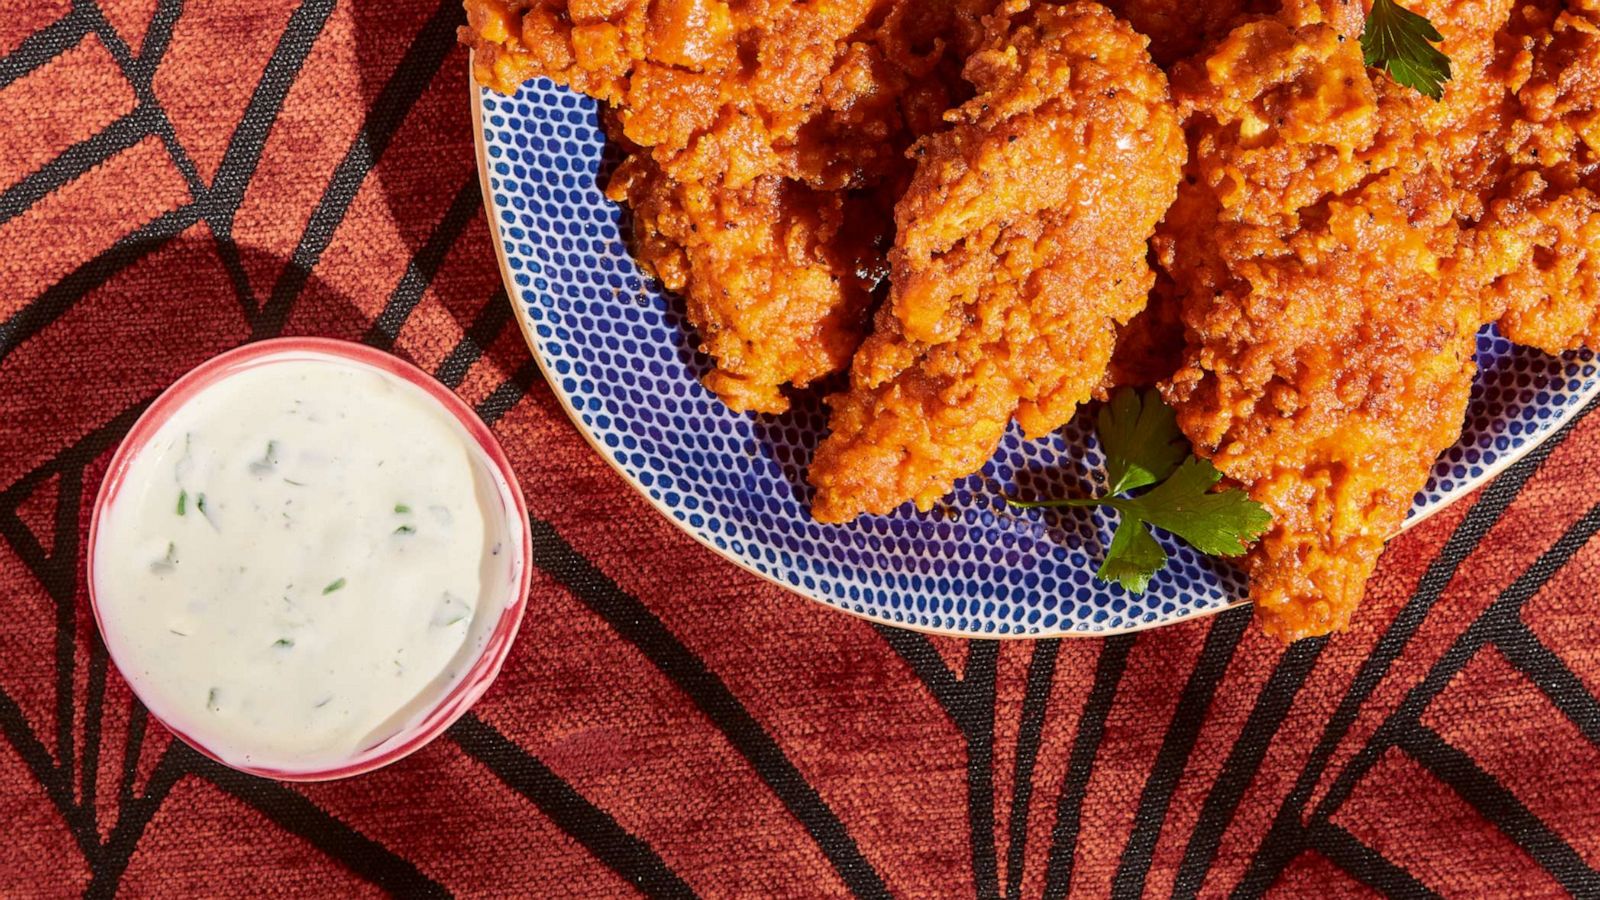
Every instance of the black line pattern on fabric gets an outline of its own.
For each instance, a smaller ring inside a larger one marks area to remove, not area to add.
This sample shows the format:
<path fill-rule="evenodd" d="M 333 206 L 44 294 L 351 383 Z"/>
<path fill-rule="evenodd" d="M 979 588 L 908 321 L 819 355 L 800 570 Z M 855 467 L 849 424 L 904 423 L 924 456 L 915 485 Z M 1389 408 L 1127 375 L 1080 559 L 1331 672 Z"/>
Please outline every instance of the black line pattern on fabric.
<path fill-rule="evenodd" d="M 145 36 L 137 55 L 134 71 L 140 81 L 148 79 L 153 81 L 154 72 L 170 45 L 183 5 L 183 0 L 158 0 L 156 9 L 146 27 Z"/>
<path fill-rule="evenodd" d="M 175 739 L 171 739 L 159 759 L 142 794 L 120 802 L 117 821 L 99 854 L 90 854 L 92 879 L 85 893 L 87 897 L 114 898 L 123 875 L 145 830 L 175 784 L 190 771 L 190 759 L 198 755 Z"/>
<path fill-rule="evenodd" d="M 89 31 L 89 23 L 78 9 L 73 11 L 26 38 L 10 53 L 0 59 L 0 89 L 4 89 L 18 79 L 42 67 L 78 44 Z"/>
<path fill-rule="evenodd" d="M 66 313 L 76 302 L 129 267 L 165 246 L 173 239 L 200 220 L 198 205 L 189 203 L 163 214 L 119 239 L 108 249 L 85 262 L 37 296 L 0 325 L 0 362 L 4 361 L 15 349 Z"/>
<path fill-rule="evenodd" d="M 649 844 L 624 829 L 610 814 L 595 805 L 533 755 L 470 712 L 450 728 L 449 734 L 466 754 L 490 770 L 499 779 L 537 807 L 550 820 L 585 847 L 595 858 L 651 897 L 675 898 L 696 896 L 691 887 L 659 857 Z"/>
<path fill-rule="evenodd" d="M 1070 757 L 1058 796 L 1050 850 L 1047 864 L 1044 898 L 1065 898 L 1070 890 L 1081 823 L 1083 803 L 1098 752 L 1105 735 L 1105 726 L 1135 641 L 1134 635 L 1121 635 L 1105 640 L 1097 663 L 1093 685 L 1081 711 Z"/>
<path fill-rule="evenodd" d="M 1565 663 L 1520 621 L 1508 623 L 1494 644 L 1510 663 L 1520 671 L 1572 722 L 1591 744 L 1600 747 L 1600 703 Z"/>
<path fill-rule="evenodd" d="M 1296 642 L 1286 650 L 1256 700 L 1240 734 L 1231 747 L 1222 769 L 1207 794 L 1178 870 L 1172 895 L 1187 898 L 1198 896 L 1225 832 L 1266 754 L 1271 740 L 1287 717 L 1294 700 L 1329 641 L 1325 637 Z"/>
<path fill-rule="evenodd" d="M 535 361 L 529 359 L 521 364 L 515 371 L 486 397 L 475 406 L 475 413 L 492 427 L 525 396 L 534 384 L 538 383 L 543 379 Z"/>
<path fill-rule="evenodd" d="M 1034 651 L 1030 659 L 1018 733 L 1013 782 L 1013 791 L 1006 862 L 1005 896 L 1010 900 L 1020 900 L 1025 861 L 1034 772 L 1042 739 L 1048 706 L 1055 679 L 1056 665 L 1060 651 L 1061 639 L 1035 641 Z"/>
<path fill-rule="evenodd" d="M 513 312 L 503 287 L 496 290 L 480 308 L 456 345 L 440 363 L 433 374 L 443 384 L 453 390 L 459 388 L 472 368 L 484 353 L 512 322 Z"/>
<path fill-rule="evenodd" d="M 636 648 L 701 710 L 810 834 L 842 880 L 857 896 L 888 897 L 888 890 L 835 813 L 721 679 L 671 633 L 667 626 L 645 605 L 619 587 L 612 579 L 569 545 L 550 524 L 530 516 L 534 562 Z"/>
<path fill-rule="evenodd" d="M 449 252 L 474 216 L 483 215 L 477 174 L 473 171 L 456 192 L 443 217 L 408 263 L 402 276 L 379 315 L 372 322 L 361 340 L 382 350 L 390 350 L 404 325 L 438 272 Z"/>
<path fill-rule="evenodd" d="M 1441 781 L 1447 785 L 1528 853 L 1547 871 L 1555 874 L 1565 889 L 1577 896 L 1593 896 L 1600 892 L 1600 875 L 1587 866 L 1577 852 L 1492 776 L 1482 770 L 1466 753 L 1444 741 L 1434 730 L 1424 725 L 1413 723 L 1397 736 L 1397 745 Z"/>
<path fill-rule="evenodd" d="M 153 89 L 153 73 L 161 58 L 153 55 L 144 66 L 136 61 L 130 48 L 105 17 L 96 0 L 75 0 L 75 7 L 87 17 L 92 30 L 106 47 L 137 98 L 139 112 L 146 114 L 145 133 L 157 135 L 185 181 L 193 199 L 204 203 L 206 189 L 194 163 L 177 138 L 175 129 Z"/>
<path fill-rule="evenodd" d="M 1146 880 L 1175 789 L 1188 761 L 1216 691 L 1253 617 L 1253 609 L 1240 607 L 1212 616 L 1199 660 L 1191 670 L 1166 730 L 1152 769 L 1141 792 L 1134 820 L 1134 826 L 1119 861 L 1112 887 L 1112 896 L 1136 898 L 1143 895 Z"/>
<path fill-rule="evenodd" d="M 873 627 L 879 635 L 913 672 L 929 691 L 940 706 L 954 720 L 956 707 L 960 702 L 961 684 L 924 634 L 875 623 Z"/>
<path fill-rule="evenodd" d="M 84 490 L 83 471 L 88 463 L 122 436 L 145 404 L 139 404 L 117 416 L 0 493 L 0 531 L 55 605 L 56 745 L 54 754 L 43 744 L 14 700 L 0 690 L 0 730 L 59 812 L 92 871 L 89 896 L 111 896 L 142 831 L 183 769 L 163 756 L 143 794 L 135 797 L 132 788 L 139 757 L 138 747 L 144 732 L 142 714 L 130 720 L 128 745 L 124 749 L 115 820 L 109 837 L 101 841 L 96 787 L 100 747 L 100 727 L 107 660 L 96 635 L 90 636 L 82 754 L 75 753 L 76 607 L 80 553 L 77 541 Z M 49 552 L 15 514 L 18 504 L 51 480 L 56 477 L 57 505 Z"/>
<path fill-rule="evenodd" d="M 1421 714 L 1478 652 L 1510 627 L 1521 609 L 1600 529 L 1600 504 L 1596 504 L 1564 532 L 1557 542 L 1521 573 L 1453 643 L 1339 773 L 1310 818 L 1312 826 L 1328 821 L 1346 802 L 1360 782 L 1391 746 L 1406 749 L 1406 742 L 1435 751 L 1419 730 Z M 1474 779 L 1457 768 L 1445 768 L 1458 777 L 1466 801 L 1530 855 L 1570 892 L 1582 896 L 1600 895 L 1600 873 L 1590 868 L 1542 823 L 1536 835 L 1529 821 L 1538 821 L 1513 798 L 1514 808 L 1498 792 L 1492 796 L 1484 794 L 1486 776 Z M 1559 844 L 1563 851 L 1551 850 L 1552 844 Z"/>
<path fill-rule="evenodd" d="M 153 77 L 169 42 L 162 40 L 159 30 L 147 53 L 138 59 L 118 32 L 113 28 L 95 0 L 75 0 L 75 6 L 89 18 L 92 29 L 109 51 L 139 102 L 139 110 L 149 114 L 146 133 L 157 135 L 185 182 L 193 202 L 199 205 L 202 217 L 208 224 L 221 218 L 215 215 L 210 191 L 201 179 L 197 167 L 177 137 L 176 130 L 154 90 Z M 239 253 L 230 240 L 216 238 L 218 253 L 229 276 L 242 312 L 247 321 L 254 313 L 254 302 Z M 152 28 L 167 27 L 169 37 L 180 9 L 158 7 L 151 23 Z M 170 23 L 160 22 L 164 13 L 173 18 Z M 218 229 L 213 224 L 212 235 L 218 235 Z"/>
<path fill-rule="evenodd" d="M 290 311 L 338 229 L 368 174 L 375 168 L 414 105 L 418 101 L 456 44 L 456 28 L 465 21 L 461 5 L 447 1 L 441 3 L 421 28 L 369 108 L 359 132 L 336 167 L 289 260 L 254 321 L 252 331 L 256 339 L 278 335 Z M 248 176 L 244 176 L 237 191 L 241 199 Z M 242 131 L 249 122 L 241 123 Z"/>
<path fill-rule="evenodd" d="M 965 737 L 967 752 L 967 810 L 973 875 L 976 895 L 981 900 L 998 900 L 999 883 L 994 811 L 994 732 L 996 677 L 1000 647 L 996 641 L 972 641 L 962 685 L 962 698 L 954 710 L 954 717 Z"/>
<path fill-rule="evenodd" d="M 1307 844 L 1347 873 L 1385 896 L 1399 898 L 1438 898 L 1439 896 L 1409 873 L 1358 840 L 1346 830 L 1331 824 L 1323 824 L 1310 832 Z"/>
<path fill-rule="evenodd" d="M 133 798 L 133 789 L 137 774 L 138 761 L 143 747 L 149 715 L 142 703 L 135 701 L 129 705 L 129 720 L 125 734 L 123 756 L 117 794 L 119 805 L 124 804 Z"/>
<path fill-rule="evenodd" d="M 993 641 L 971 640 L 965 674 L 958 680 L 923 634 L 875 623 L 878 634 L 911 669 L 956 726 L 966 744 L 969 847 L 976 894 L 979 898 L 999 898 L 1000 890 L 994 814 L 994 732 L 996 709 L 996 684 L 999 644 Z M 1034 733 L 1025 776 L 1031 780 L 1032 756 L 1037 754 L 1038 733 Z M 1046 697 L 1037 700 L 1041 728 L 1049 686 L 1045 688 Z M 1030 784 L 1021 801 L 1024 829 Z M 1008 853 L 1023 853 L 1026 842 L 1016 842 Z M 1054 654 L 1049 661 L 1053 673 Z M 1024 766 L 1019 755 L 1018 767 Z"/>
<path fill-rule="evenodd" d="M 63 150 L 60 154 L 32 173 L 0 192 L 0 226 L 22 214 L 36 202 L 117 154 L 133 146 L 149 134 L 156 115 L 150 107 L 139 106 L 90 137 Z"/>
<path fill-rule="evenodd" d="M 1471 507 L 1420 578 L 1415 591 L 1362 664 L 1327 724 L 1289 794 L 1282 801 L 1270 827 L 1233 894 L 1239 897 L 1261 897 L 1305 845 L 1307 836 L 1302 824 L 1303 810 L 1334 752 L 1356 720 L 1357 715 L 1421 625 L 1453 577 L 1552 452 L 1568 438 L 1576 426 L 1600 405 L 1598 397 L 1536 448 L 1491 481 Z"/>
<path fill-rule="evenodd" d="M 413 863 L 351 827 L 287 785 L 238 772 L 175 743 L 174 748 L 182 751 L 192 771 L 259 812 L 283 829 L 302 838 L 322 852 L 345 865 L 359 876 L 393 894 L 408 897 L 448 897 L 449 892 L 418 869 Z"/>

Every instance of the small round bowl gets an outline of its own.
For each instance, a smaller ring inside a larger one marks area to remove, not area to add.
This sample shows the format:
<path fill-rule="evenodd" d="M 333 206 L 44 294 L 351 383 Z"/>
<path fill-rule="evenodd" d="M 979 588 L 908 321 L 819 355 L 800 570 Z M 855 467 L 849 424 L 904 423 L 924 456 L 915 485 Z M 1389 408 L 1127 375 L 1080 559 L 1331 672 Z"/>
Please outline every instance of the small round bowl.
<path fill-rule="evenodd" d="M 202 389 L 234 373 L 282 358 L 330 357 L 367 366 L 419 387 L 459 422 L 480 450 L 480 461 L 493 479 L 516 553 L 510 561 L 506 603 L 478 658 L 447 693 L 398 732 L 335 766 L 306 769 L 285 769 L 237 764 L 226 760 L 193 737 L 167 723 L 152 709 L 150 714 L 186 744 L 215 761 L 250 774 L 285 781 L 323 781 L 361 774 L 394 762 L 421 748 L 448 728 L 480 698 L 499 673 L 522 621 L 530 586 L 532 550 L 525 499 L 507 457 L 489 429 L 463 401 L 421 370 L 391 355 L 360 344 L 324 338 L 286 337 L 249 344 L 216 356 L 197 366 L 164 391 L 135 422 L 116 452 L 95 501 L 89 530 L 87 555 L 89 596 L 96 623 L 113 663 L 121 670 L 116 637 L 107 631 L 96 598 L 96 550 L 100 520 L 121 489 L 130 465 L 168 419 Z"/>

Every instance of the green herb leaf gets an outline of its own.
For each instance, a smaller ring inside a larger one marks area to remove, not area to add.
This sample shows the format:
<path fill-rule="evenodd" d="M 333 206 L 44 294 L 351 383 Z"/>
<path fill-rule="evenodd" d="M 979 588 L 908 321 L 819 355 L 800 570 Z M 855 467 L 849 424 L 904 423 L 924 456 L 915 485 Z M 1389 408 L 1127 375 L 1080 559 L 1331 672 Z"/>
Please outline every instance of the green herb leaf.
<path fill-rule="evenodd" d="M 394 512 L 397 514 L 407 514 L 411 512 L 411 507 L 403 503 L 394 505 Z"/>
<path fill-rule="evenodd" d="M 1153 390 L 1142 397 L 1125 388 L 1104 407 L 1098 418 L 1100 443 L 1105 452 L 1110 492 L 1102 497 L 1028 501 L 1006 500 L 1013 508 L 1077 508 L 1103 506 L 1116 509 L 1122 516 L 1097 575 L 1101 580 L 1118 583 L 1133 594 L 1143 593 L 1152 577 L 1166 565 L 1167 555 L 1150 531 L 1151 526 L 1172 533 L 1207 555 L 1236 557 L 1271 526 L 1271 513 L 1237 488 L 1213 491 L 1222 474 L 1208 461 L 1192 456 L 1176 427 L 1173 413 Z M 1156 485 L 1138 496 L 1115 496 L 1121 492 Z"/>
<path fill-rule="evenodd" d="M 346 586 L 346 578 L 340 577 L 325 587 L 322 592 L 323 596 L 339 590 Z"/>
<path fill-rule="evenodd" d="M 1097 431 L 1106 460 L 1109 495 L 1116 495 L 1157 483 L 1173 472 L 1188 454 L 1187 444 L 1177 426 L 1174 413 L 1153 387 L 1142 396 L 1132 388 L 1123 388 L 1100 409 L 1097 419 Z"/>
<path fill-rule="evenodd" d="M 1105 559 L 1096 574 L 1100 580 L 1119 583 L 1132 594 L 1142 594 L 1151 579 L 1167 562 L 1167 556 L 1143 522 L 1132 516 L 1125 516 L 1115 531 Z"/>
<path fill-rule="evenodd" d="M 188 496 L 186 490 L 180 490 L 180 494 L 176 506 L 176 515 L 181 516 L 186 515 Z"/>
<path fill-rule="evenodd" d="M 1248 543 L 1263 534 L 1271 524 L 1271 515 L 1243 491 L 1235 488 L 1214 492 L 1210 490 L 1222 477 L 1211 463 L 1191 456 L 1168 480 L 1139 497 L 1107 501 L 1126 516 L 1131 516 L 1176 535 L 1207 555 L 1232 557 L 1244 554 Z"/>
<path fill-rule="evenodd" d="M 1452 78 L 1450 59 L 1434 45 L 1443 41 L 1443 37 L 1428 19 L 1408 10 L 1391 0 L 1375 0 L 1365 23 L 1360 40 L 1365 65 L 1385 70 L 1397 83 L 1412 88 L 1437 101 L 1442 98 L 1443 84 Z"/>
<path fill-rule="evenodd" d="M 293 647 L 295 643 L 292 639 L 284 638 L 280 638 L 273 643 L 273 647 L 282 647 L 284 648 Z"/>
<path fill-rule="evenodd" d="M 403 525 L 396 528 L 393 533 L 401 535 L 407 535 L 414 534 L 416 530 L 414 526 L 408 525 Z"/>

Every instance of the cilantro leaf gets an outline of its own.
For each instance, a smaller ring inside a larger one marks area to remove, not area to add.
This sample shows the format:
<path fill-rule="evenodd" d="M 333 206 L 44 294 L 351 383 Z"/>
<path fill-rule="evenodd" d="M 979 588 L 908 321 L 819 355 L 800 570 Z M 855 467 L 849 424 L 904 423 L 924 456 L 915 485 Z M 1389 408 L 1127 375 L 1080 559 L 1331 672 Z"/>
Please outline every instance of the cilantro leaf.
<path fill-rule="evenodd" d="M 1105 559 L 1096 574 L 1100 580 L 1119 583 L 1132 594 L 1142 594 L 1154 574 L 1164 567 L 1167 561 L 1167 554 L 1156 541 L 1145 524 L 1136 517 L 1125 514 L 1115 531 Z"/>
<path fill-rule="evenodd" d="M 1442 99 L 1443 83 L 1452 77 L 1450 59 L 1434 45 L 1443 41 L 1443 37 L 1428 19 L 1402 7 L 1392 0 L 1375 0 L 1365 23 L 1360 40 L 1365 65 L 1385 70 L 1397 83 L 1414 89 L 1436 101 Z"/>
<path fill-rule="evenodd" d="M 1107 403 L 1102 406 L 1097 417 L 1097 430 L 1106 461 L 1108 494 L 1115 495 L 1157 483 L 1173 472 L 1188 454 L 1188 448 L 1177 426 L 1173 410 L 1164 403 L 1154 387 L 1142 397 L 1133 388 L 1123 388 Z"/>

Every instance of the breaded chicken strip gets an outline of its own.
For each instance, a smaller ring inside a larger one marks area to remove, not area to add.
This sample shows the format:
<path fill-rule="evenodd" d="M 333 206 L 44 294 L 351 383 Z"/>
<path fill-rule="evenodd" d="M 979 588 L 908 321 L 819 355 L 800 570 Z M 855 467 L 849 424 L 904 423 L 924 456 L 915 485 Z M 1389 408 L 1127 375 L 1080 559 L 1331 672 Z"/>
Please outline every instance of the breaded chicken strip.
<path fill-rule="evenodd" d="M 1342 629 L 1359 600 L 1386 540 L 1397 531 L 1438 454 L 1458 439 L 1474 371 L 1475 333 L 1500 313 L 1488 285 L 1517 267 L 1526 249 L 1513 240 L 1464 242 L 1462 220 L 1481 204 L 1450 175 L 1484 152 L 1484 117 L 1496 90 L 1489 73 L 1496 33 L 1509 13 L 1510 1 L 1468 5 L 1439 0 L 1412 4 L 1440 28 L 1457 71 L 1439 104 L 1382 76 L 1368 77 L 1356 39 L 1361 24 L 1329 17 L 1311 4 L 1236 29 L 1202 61 L 1174 72 L 1174 93 L 1189 112 L 1191 155 L 1187 180 L 1156 239 L 1159 256 L 1182 290 L 1189 345 L 1183 366 L 1164 389 L 1194 447 L 1274 514 L 1273 527 L 1247 556 L 1253 598 L 1263 629 L 1286 640 Z"/>
<path fill-rule="evenodd" d="M 548 77 L 610 104 L 606 130 L 630 153 L 607 193 L 635 207 L 636 253 L 665 287 L 685 294 L 690 319 L 717 366 L 704 381 L 738 411 L 780 412 L 789 407 L 784 385 L 803 386 L 844 368 L 862 336 L 892 226 L 889 196 L 909 174 L 903 151 L 917 135 L 936 126 L 951 102 L 961 55 L 977 38 L 977 15 L 991 0 L 833 0 L 804 4 L 764 0 L 734 4 L 712 0 L 466 0 L 469 24 L 461 37 L 474 48 L 475 74 L 482 83 L 507 93 L 532 76 Z"/>
<path fill-rule="evenodd" d="M 1578 0 L 1565 4 L 1551 2 L 1519 4 L 1501 43 L 1506 46 L 1500 68 L 1507 97 L 1496 134 L 1502 159 L 1496 170 L 1498 181 L 1480 231 L 1486 241 L 1524 240 L 1531 250 L 1525 263 L 1495 285 L 1506 310 L 1498 325 L 1507 338 L 1554 353 L 1582 346 L 1600 347 L 1600 0 Z"/>
<path fill-rule="evenodd" d="M 809 471 L 817 492 L 812 512 L 820 521 L 843 522 L 863 513 L 886 513 L 910 499 L 925 510 L 960 478 L 982 467 L 1013 417 L 1034 438 L 1063 425 L 1103 379 L 1118 325 L 1139 311 L 1155 277 L 1147 262 L 1147 239 L 1174 196 L 1185 151 L 1165 79 L 1146 53 L 1146 41 L 1096 3 L 1053 5 L 1011 1 L 989 21 L 985 47 L 969 59 L 964 72 L 978 94 L 949 117 L 954 126 L 916 145 L 917 171 L 894 213 L 898 227 L 892 260 L 892 295 L 851 366 L 851 389 L 831 398 L 830 432 Z"/>
<path fill-rule="evenodd" d="M 702 349 L 718 362 L 704 378 L 706 386 L 737 410 L 780 411 L 788 404 L 780 384 L 805 385 L 845 368 L 859 343 L 871 291 L 886 274 L 882 251 L 874 244 L 889 218 L 889 202 L 867 192 L 826 191 L 774 176 L 762 176 L 738 189 L 671 180 L 645 154 L 635 154 L 621 165 L 608 185 L 607 196 L 632 208 L 636 233 L 634 252 L 665 288 L 684 295 L 688 315 L 700 334 Z"/>

